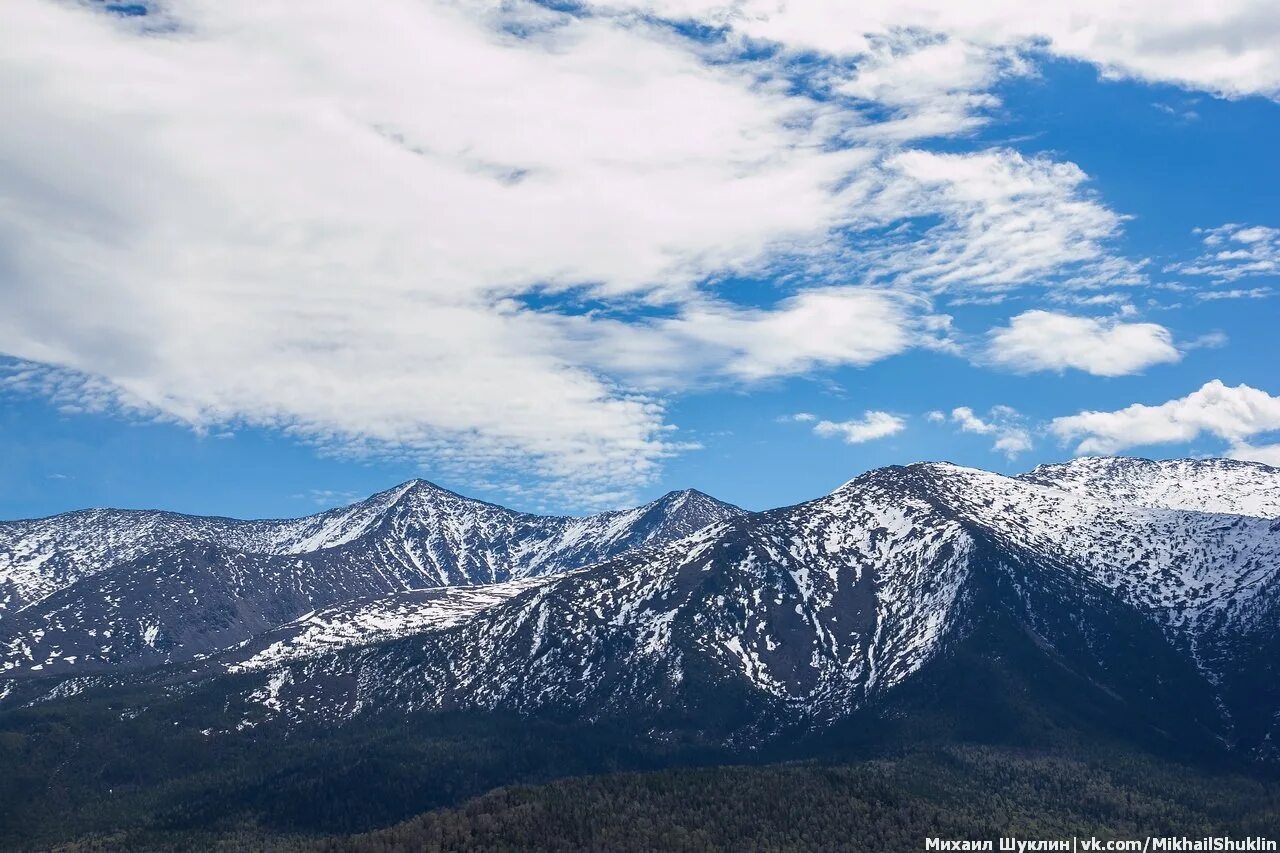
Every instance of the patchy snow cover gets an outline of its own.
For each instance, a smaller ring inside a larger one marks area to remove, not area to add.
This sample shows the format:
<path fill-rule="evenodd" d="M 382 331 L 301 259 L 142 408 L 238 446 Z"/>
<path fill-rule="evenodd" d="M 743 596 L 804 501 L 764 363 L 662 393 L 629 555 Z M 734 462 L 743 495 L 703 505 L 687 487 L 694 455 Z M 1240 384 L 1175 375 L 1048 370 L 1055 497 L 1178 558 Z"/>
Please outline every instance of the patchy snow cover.
<path fill-rule="evenodd" d="M 1237 716 L 1256 713 L 1258 701 L 1278 703 L 1269 713 L 1280 711 L 1280 674 L 1274 671 L 1280 638 L 1280 521 L 1252 515 L 1165 508 L 1156 504 L 1153 494 L 1168 502 L 1267 510 L 1266 494 L 1276 469 L 1248 464 L 1209 465 L 1207 459 L 1139 467 L 1143 474 L 1133 477 L 1131 460 L 1116 460 L 1121 486 L 1074 488 L 1080 481 L 1096 477 L 1097 459 L 1084 466 L 1089 476 L 1067 478 L 1073 489 L 1066 490 L 1028 478 L 1011 479 L 986 472 L 942 464 L 925 466 L 938 498 L 998 542 L 1005 552 L 1046 567 L 1053 581 L 1081 591 L 1083 599 L 1105 589 L 1109 598 L 1127 605 L 1132 618 L 1158 627 L 1172 649 L 1180 650 L 1213 689 L 1221 717 L 1231 728 L 1241 724 Z M 1178 490 L 1161 484 L 1168 471 L 1186 471 L 1187 479 Z M 1227 490 L 1242 477 L 1248 480 L 1238 500 Z M 1140 493 L 1142 504 L 1125 503 Z M 1014 583 L 1037 582 L 1021 576 Z M 1236 690 L 1234 713 L 1229 694 Z"/>
<path fill-rule="evenodd" d="M 1050 557 L 1141 609 L 1160 612 L 1174 626 L 1189 628 L 1211 611 L 1221 611 L 1244 618 L 1249 600 L 1280 574 L 1280 542 L 1275 523 L 1265 518 L 1134 505 L 1111 500 L 1103 491 L 1101 497 L 946 464 L 923 466 L 935 480 L 937 494 L 958 513 L 986 528 L 1001 540 L 1028 552 Z"/>
<path fill-rule="evenodd" d="M 933 505 L 902 490 L 891 474 L 872 476 L 829 497 L 796 507 L 746 516 L 708 527 L 676 542 L 630 554 L 592 568 L 547 580 L 444 630 L 383 645 L 268 668 L 268 678 L 287 670 L 289 687 L 266 712 L 300 718 L 315 714 L 335 720 L 372 708 L 570 708 L 592 718 L 667 705 L 688 705 L 691 712 L 727 678 L 760 695 L 770 712 L 752 721 L 743 736 L 758 736 L 789 720 L 824 725 L 848 713 L 868 696 L 896 686 L 940 652 L 960 606 L 973 543 L 960 524 L 941 515 Z"/>
<path fill-rule="evenodd" d="M 580 518 L 535 516 L 460 496 L 418 479 L 375 495 L 357 504 L 298 519 L 250 521 L 152 511 L 92 509 L 32 520 L 0 522 L 0 613 L 24 606 L 91 575 L 188 541 L 218 546 L 231 551 L 275 555 L 309 554 L 362 541 L 383 555 L 414 567 L 436 584 L 489 582 L 585 565 L 650 542 L 668 541 L 741 511 L 694 490 L 677 491 L 639 507 Z"/>
<path fill-rule="evenodd" d="M 489 583 L 554 574 L 604 560 L 638 547 L 666 542 L 742 511 L 695 491 L 674 492 L 641 507 L 582 518 L 534 516 L 467 498 L 416 480 L 349 507 L 299 520 L 248 522 L 157 513 L 96 510 L 31 521 L 0 524 L 0 594 L 10 604 L 0 608 L 0 671 L 48 674 L 105 667 L 152 666 L 208 655 L 287 623 L 308 612 L 341 603 L 405 591 Z"/>
<path fill-rule="evenodd" d="M 1280 469 L 1259 463 L 1224 459 L 1189 459 L 1156 461 L 1138 458 L 1114 457 L 1082 457 L 1063 464 L 1040 466 L 1018 478 L 1102 500 L 1138 506 L 1245 515 L 1266 518 L 1280 517 Z"/>
<path fill-rule="evenodd" d="M 1214 461 L 1079 460 L 1012 478 L 942 463 L 885 468 L 860 476 L 821 500 L 762 513 L 731 511 L 696 493 L 679 493 L 642 508 L 572 521 L 523 516 L 447 494 L 404 492 L 368 535 L 314 554 L 263 555 L 195 548 L 140 566 L 102 573 L 89 600 L 108 607 L 110 618 L 84 628 L 69 589 L 51 596 L 40 620 L 0 646 L 0 659 L 27 672 L 64 672 L 118 653 L 161 663 L 202 648 L 203 674 L 229 672 L 261 679 L 231 699 L 246 727 L 269 717 L 337 722 L 365 713 L 461 708 L 567 712 L 589 719 L 673 714 L 685 720 L 714 720 L 733 707 L 729 739 L 755 740 L 790 726 L 825 726 L 896 690 L 1001 612 L 1086 678 L 1129 702 L 1198 694 L 1224 741 L 1261 754 L 1280 734 L 1280 521 L 1273 520 L 1275 468 Z M 163 602 L 167 621 L 139 602 Z"/>
<path fill-rule="evenodd" d="M 295 554 L 338 546 L 361 536 L 417 484 L 411 482 L 377 494 L 357 504 L 298 519 L 247 521 L 218 517 L 199 517 L 167 512 L 94 509 L 72 512 L 40 519 L 0 522 L 0 588 L 11 592 L 10 610 L 14 604 L 29 604 L 83 578 L 184 541 L 202 542 L 245 552 L 272 554 Z M 0 613 L 6 608 L 0 595 Z"/>
<path fill-rule="evenodd" d="M 267 668 L 290 660 L 316 656 L 411 635 L 443 630 L 464 622 L 483 610 L 542 583 L 544 579 L 526 579 L 480 586 L 408 591 L 384 597 L 342 604 L 311 613 L 240 645 L 224 656 L 227 671 L 235 673 Z"/>
<path fill-rule="evenodd" d="M 1096 489 L 1083 493 L 940 463 L 874 471 L 809 504 L 729 519 L 679 540 L 531 587 L 441 627 L 394 642 L 266 666 L 264 678 L 289 677 L 270 707 L 249 701 L 245 719 L 261 714 L 336 721 L 374 709 L 502 708 L 528 712 L 551 707 L 594 718 L 680 708 L 697 719 L 714 711 L 700 704 L 738 683 L 751 714 L 733 737 L 758 738 L 789 724 L 826 725 L 900 686 L 971 630 L 982 614 L 974 611 L 975 574 L 1013 584 L 1014 597 L 1004 604 L 1042 632 L 1041 643 L 1071 643 L 1071 631 L 1083 632 L 1103 674 L 1109 665 L 1105 635 L 1087 625 L 1092 613 L 1114 612 L 1129 625 L 1146 623 L 1166 638 L 1170 655 L 1186 657 L 1209 691 L 1232 681 L 1232 638 L 1259 628 L 1275 613 L 1280 526 L 1267 519 L 1125 504 Z"/>

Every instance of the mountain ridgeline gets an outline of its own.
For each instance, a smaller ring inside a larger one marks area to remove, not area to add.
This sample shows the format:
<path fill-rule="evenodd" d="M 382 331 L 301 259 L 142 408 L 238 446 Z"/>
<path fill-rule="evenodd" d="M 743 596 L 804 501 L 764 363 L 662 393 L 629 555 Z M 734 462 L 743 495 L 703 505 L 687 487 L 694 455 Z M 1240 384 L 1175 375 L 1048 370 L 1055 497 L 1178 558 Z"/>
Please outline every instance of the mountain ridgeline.
<path fill-rule="evenodd" d="M 230 723 L 243 728 L 274 718 L 342 724 L 359 715 L 467 708 L 638 720 L 720 742 L 753 744 L 787 732 L 820 730 L 888 697 L 954 651 L 1001 631 L 1038 649 L 1047 662 L 1158 727 L 1206 737 L 1262 759 L 1275 759 L 1280 733 L 1280 471 L 1251 463 L 1087 458 L 1011 478 L 937 462 L 875 470 L 812 502 L 765 512 L 747 513 L 695 491 L 675 492 L 635 509 L 577 518 L 524 515 L 415 480 L 348 507 L 293 521 L 241 521 L 150 512 L 95 510 L 0 525 L 0 664 L 15 702 L 77 677 L 75 691 L 129 680 L 200 683 L 245 673 L 227 688 Z"/>
<path fill-rule="evenodd" d="M 418 479 L 344 508 L 296 520 L 242 521 L 154 512 L 91 510 L 30 521 L 0 523 L 0 671 L 49 674 L 143 667 L 192 660 L 252 638 L 322 607 L 406 591 L 478 585 L 553 574 L 595 563 L 642 546 L 670 541 L 741 511 L 695 491 L 674 492 L 638 508 L 582 518 L 535 516 L 463 497 Z"/>
<path fill-rule="evenodd" d="M 611 770 L 915 748 L 926 742 L 1030 745 L 1103 743 L 1280 770 L 1280 469 L 1235 461 L 1084 458 L 1010 477 L 938 462 L 877 469 L 812 502 L 749 513 L 695 491 L 675 492 L 633 509 L 574 519 L 520 514 L 415 480 L 348 507 L 297 520 L 249 521 L 98 509 L 0 525 L 0 762 L 8 775 L 0 817 L 21 821 L 39 791 L 60 791 L 64 809 L 94 827 L 129 803 L 149 826 L 171 785 L 173 825 L 209 827 L 213 812 L 315 832 L 365 830 L 508 783 Z M 30 819 L 47 840 L 66 839 L 74 827 Z M 209 814 L 190 812 L 193 791 L 201 791 Z M 1265 788 L 1250 814 L 1269 814 Z"/>
<path fill-rule="evenodd" d="M 796 732 L 821 730 L 927 683 L 942 665 L 980 646 L 998 655 L 1026 645 L 1041 659 L 1047 676 L 1077 682 L 1080 690 L 1114 706 L 1116 716 L 1184 740 L 1218 743 L 1258 759 L 1273 760 L 1280 737 L 1280 520 L 1217 511 L 1242 508 L 1212 484 L 1226 471 L 1276 480 L 1275 470 L 1232 463 L 1204 463 L 1200 509 L 1189 509 L 1185 487 L 1171 510 L 1150 487 L 1141 501 L 1111 500 L 1094 478 L 1086 489 L 1050 485 L 1057 474 L 1077 484 L 1084 462 L 1018 480 L 939 463 L 882 469 L 857 478 L 825 498 L 792 507 L 726 518 L 681 539 L 626 553 L 586 568 L 476 590 L 457 588 L 398 605 L 413 614 L 404 635 L 363 643 L 355 623 L 396 603 L 381 600 L 338 607 L 215 658 L 210 669 L 256 675 L 253 685 L 232 697 L 243 726 L 275 719 L 341 724 L 361 715 L 421 710 L 502 710 L 594 720 L 643 720 L 652 732 L 746 746 Z"/>
<path fill-rule="evenodd" d="M 161 683 L 178 690 L 225 682 L 229 729 L 271 720 L 342 724 L 362 715 L 476 709 L 558 714 L 585 720 L 626 719 L 720 743 L 758 744 L 784 733 L 821 730 L 879 703 L 965 647 L 992 641 L 1028 644 L 1053 668 L 1160 730 L 1215 741 L 1259 759 L 1274 760 L 1280 741 L 1280 470 L 1224 460 L 1173 461 L 1085 458 L 1011 478 L 937 462 L 875 470 L 812 502 L 765 512 L 745 512 L 695 491 L 676 492 L 634 509 L 581 518 L 523 515 L 415 480 L 348 507 L 293 521 L 239 521 L 151 512 L 96 510 L 0 525 L 0 662 L 10 703 L 125 683 Z"/>

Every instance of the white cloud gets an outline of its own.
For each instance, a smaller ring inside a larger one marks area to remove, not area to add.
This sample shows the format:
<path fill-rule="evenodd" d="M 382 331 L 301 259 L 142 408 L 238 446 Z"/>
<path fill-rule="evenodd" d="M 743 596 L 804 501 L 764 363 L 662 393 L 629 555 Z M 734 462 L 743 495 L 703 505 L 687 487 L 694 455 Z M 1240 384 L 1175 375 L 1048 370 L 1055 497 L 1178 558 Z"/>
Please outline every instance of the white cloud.
<path fill-rule="evenodd" d="M 892 119 L 858 127 L 852 134 L 862 138 L 907 140 L 933 136 L 949 136 L 967 132 L 986 122 L 985 112 L 999 105 L 999 100 L 988 91 L 1000 77 L 1029 71 L 1017 53 L 988 50 L 959 40 L 924 36 L 918 31 L 897 31 L 869 41 L 867 52 L 858 63 L 851 76 L 835 85 L 836 92 L 892 110 Z"/>
<path fill-rule="evenodd" d="M 1054 302 L 1088 307 L 1107 306 L 1115 306 L 1123 310 L 1133 307 L 1130 304 L 1131 294 L 1118 292 L 1108 293 L 1098 293 L 1087 295 L 1071 292 L 1056 292 L 1049 295 L 1049 299 Z"/>
<path fill-rule="evenodd" d="M 1007 288 L 1031 282 L 1057 281 L 1068 286 L 1125 285 L 1143 282 L 1142 262 L 1131 262 L 1113 254 L 1107 243 L 1119 234 L 1124 219 L 1086 192 L 1087 175 L 1073 164 L 1023 156 L 1014 151 L 996 150 L 962 154 L 909 150 L 894 154 L 885 161 L 886 178 L 869 190 L 862 212 L 878 221 L 892 221 L 897 217 L 937 218 L 942 220 L 921 233 L 902 228 L 875 244 L 858 246 L 859 257 L 849 261 L 861 263 L 868 273 L 936 289 L 961 286 Z"/>
<path fill-rule="evenodd" d="M 863 417 L 841 422 L 825 420 L 818 422 L 814 427 L 815 434 L 824 437 L 840 437 L 847 443 L 856 444 L 890 436 L 905 430 L 906 424 L 905 419 L 887 412 L 871 410 L 864 413 Z"/>
<path fill-rule="evenodd" d="M 990 332 L 989 356 L 994 363 L 1021 371 L 1030 371 L 1078 369 L 1098 376 L 1115 376 L 1135 373 L 1155 364 L 1175 362 L 1181 357 L 1167 328 L 1153 323 L 1126 323 L 1116 320 L 1076 316 L 1041 310 L 1031 310 L 1013 317 L 1008 326 L 994 329 Z"/>
<path fill-rule="evenodd" d="M 1222 0 L 1218 2 L 1170 4 L 1147 0 L 1118 3 L 1101 0 L 1075 0 L 1049 5 L 1007 0 L 961 3 L 938 0 L 869 0 L 857 3 L 823 0 L 784 4 L 771 0 L 663 0 L 643 6 L 676 15 L 729 24 L 738 33 L 782 43 L 796 50 L 811 49 L 839 55 L 863 55 L 872 49 L 876 35 L 911 29 L 943 35 L 973 45 L 993 49 L 1021 46 L 1094 64 L 1108 76 L 1164 82 L 1232 97 L 1255 94 L 1280 96 L 1280 56 L 1274 46 L 1280 27 L 1280 10 L 1268 0 Z"/>
<path fill-rule="evenodd" d="M 1220 331 L 1212 331 L 1199 336 L 1189 341 L 1184 342 L 1181 346 L 1184 353 L 1195 349 L 1211 349 L 1225 347 L 1229 342 L 1229 337 L 1224 333 Z"/>
<path fill-rule="evenodd" d="M 1164 113 L 1184 122 L 1189 122 L 1198 120 L 1201 116 L 1193 109 L 1157 102 L 1152 104 L 1154 108 Z"/>
<path fill-rule="evenodd" d="M 359 500 L 362 496 L 357 493 L 346 490 L 320 489 L 311 489 L 304 493 L 295 494 L 293 498 L 307 501 L 324 508 L 343 506 Z"/>
<path fill-rule="evenodd" d="M 1051 425 L 1051 430 L 1064 440 L 1077 441 L 1076 452 L 1110 454 L 1130 447 L 1193 441 L 1204 433 L 1219 437 L 1241 452 L 1248 452 L 1247 440 L 1254 436 L 1280 429 L 1280 398 L 1247 385 L 1227 386 L 1219 380 L 1213 380 L 1186 396 L 1157 405 L 1134 404 L 1118 411 L 1087 411 L 1071 416 L 1056 418 Z"/>
<path fill-rule="evenodd" d="M 1230 458 L 1246 461 L 1257 462 L 1275 467 L 1280 467 L 1280 443 L 1256 446 L 1245 442 L 1241 442 L 1231 446 L 1226 455 Z"/>
<path fill-rule="evenodd" d="M 1197 230 L 1207 251 L 1192 262 L 1169 265 L 1166 270 L 1190 275 L 1206 276 L 1218 281 L 1235 281 L 1242 278 L 1263 275 L 1280 275 L 1280 228 L 1261 226 L 1248 226 L 1230 223 L 1214 228 Z M 1215 298 L 1213 291 L 1198 295 L 1207 299 Z M 1255 291 L 1229 291 L 1234 294 L 1252 295 Z"/>
<path fill-rule="evenodd" d="M 858 150 L 829 150 L 796 120 L 809 103 L 758 89 L 734 70 L 711 67 L 661 33 L 559 14 L 554 31 L 518 40 L 450 4 L 392 2 L 371 10 L 331 1 L 300 7 L 253 2 L 183 4 L 172 33 L 136 31 L 145 19 L 123 20 L 79 6 L 21 0 L 7 10 L 0 60 L 5 76 L 26 81 L 4 90 L 5 124 L 0 137 L 0 240 L 6 310 L 0 318 L 0 353 L 70 371 L 129 406 L 200 426 L 236 421 L 278 426 L 339 443 L 412 448 L 447 466 L 524 464 L 549 477 L 642 483 L 674 448 L 659 401 L 636 395 L 565 353 L 556 315 L 511 300 L 531 289 L 590 284 L 604 297 L 680 298 L 704 274 L 749 268 L 780 244 L 812 239 L 846 216 L 846 202 L 832 186 L 869 157 Z M 744 326 L 783 336 L 787 320 L 760 314 Z M 792 353 L 779 369 L 841 355 Z M 74 381 L 59 371 L 59 386 L 74 396 Z M 770 370 L 756 358 L 747 373 Z"/>
<path fill-rule="evenodd" d="M 535 4 L 392 0 L 370 8 L 329 0 L 307 3 L 192 0 L 127 20 L 86 5 L 13 0 L 0 33 L 0 73 L 24 84 L 1 89 L 0 166 L 0 352 L 21 364 L 22 382 L 72 408 L 125 411 L 213 430 L 245 424 L 277 427 L 329 448 L 402 452 L 464 470 L 518 467 L 563 483 L 584 504 L 649 479 L 682 444 L 667 420 L 664 394 L 702 381 L 749 382 L 877 361 L 915 345 L 954 348 L 926 299 L 902 291 L 1137 282 L 1141 269 L 1110 247 L 1124 220 L 1093 195 L 1079 167 L 1004 150 L 941 154 L 905 147 L 922 136 L 962 134 L 988 117 L 997 80 L 1031 71 L 1013 40 L 987 40 L 940 17 L 937 35 L 907 35 L 895 12 L 836 52 L 865 55 L 825 68 L 831 99 L 811 99 L 787 85 L 788 60 L 745 60 L 734 48 L 695 43 L 640 15 L 576 15 Z M 770 272 L 786 273 L 770 308 L 746 303 L 720 280 Z M 731 14 L 742 32 L 805 47 L 807 24 L 787 12 L 755 34 L 750 19 Z M 565 307 L 581 295 L 593 311 Z"/>
<path fill-rule="evenodd" d="M 1256 299 L 1267 298 L 1273 295 L 1274 291 L 1270 288 L 1262 287 L 1258 288 L 1203 291 L 1196 294 L 1197 299 L 1203 301 L 1212 301 L 1232 299 Z"/>
<path fill-rule="evenodd" d="M 933 344 L 934 316 L 924 313 L 927 301 L 881 289 L 850 287 L 815 287 L 783 300 L 768 309 L 738 307 L 722 301 L 702 299 L 686 303 L 673 316 L 659 319 L 609 319 L 585 315 L 556 317 L 558 349 L 568 360 L 589 364 L 651 391 L 679 389 L 710 381 L 752 382 L 806 373 L 819 368 L 868 365 L 918 344 Z"/>
<path fill-rule="evenodd" d="M 1032 448 L 1034 443 L 1020 413 L 1011 407 L 1002 405 L 993 406 L 985 418 L 977 416 L 970 407 L 956 407 L 950 414 L 950 420 L 963 431 L 978 434 L 996 436 L 992 448 L 1011 459 Z M 941 412 L 930 413 L 930 420 L 939 421 L 944 418 L 933 418 Z"/>
<path fill-rule="evenodd" d="M 997 438 L 993 445 L 993 450 L 1003 453 L 1007 457 L 1012 459 L 1029 450 L 1033 447 L 1033 443 L 1028 432 L 1022 429 L 1009 429 L 1004 431 Z"/>
<path fill-rule="evenodd" d="M 665 332 L 725 354 L 714 359 L 726 373 L 748 380 L 801 373 L 822 366 L 867 364 L 900 352 L 910 345 L 908 313 L 902 300 L 889 294 L 852 288 L 808 290 L 783 302 L 773 311 L 726 311 L 713 306 L 693 308 L 665 325 Z"/>

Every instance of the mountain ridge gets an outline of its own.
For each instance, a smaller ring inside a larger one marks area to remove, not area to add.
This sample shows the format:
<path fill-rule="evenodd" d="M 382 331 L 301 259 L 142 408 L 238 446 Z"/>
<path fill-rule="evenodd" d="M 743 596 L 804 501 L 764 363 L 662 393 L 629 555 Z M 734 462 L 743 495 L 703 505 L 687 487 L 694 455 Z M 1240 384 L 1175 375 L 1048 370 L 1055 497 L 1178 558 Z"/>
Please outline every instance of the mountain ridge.
<path fill-rule="evenodd" d="M 1022 657 L 1041 661 L 1036 680 L 1066 678 L 1148 727 L 1213 741 L 1262 760 L 1275 760 L 1280 725 L 1280 522 L 1266 515 L 1278 470 L 1236 461 L 1095 459 L 1043 467 L 1014 478 L 936 461 L 875 469 L 812 501 L 761 512 L 741 512 L 694 491 L 674 492 L 641 507 L 524 531 L 521 516 L 490 504 L 462 516 L 449 511 L 462 496 L 401 494 L 368 535 L 309 556 L 236 554 L 179 570 L 164 561 L 101 576 L 103 582 L 149 576 L 147 596 L 98 591 L 95 602 L 153 602 L 158 588 L 177 601 L 198 569 L 215 578 L 248 577 L 250 593 L 232 589 L 214 607 L 250 608 L 226 620 L 238 629 L 207 643 L 185 640 L 186 658 L 142 651 L 130 665 L 171 688 L 225 690 L 229 729 L 268 723 L 345 725 L 364 715 L 431 711 L 548 713 L 586 721 L 627 719 L 662 737 L 677 732 L 710 742 L 757 745 L 786 732 L 827 728 L 892 701 L 906 686 L 926 684 L 960 649 L 1025 647 Z M 47 618 L 40 641 L 64 676 L 93 670 L 66 661 L 68 641 Z M 354 571 L 374 557 L 376 565 L 420 572 L 417 587 L 391 574 Z M 202 610 L 176 608 L 183 623 L 206 627 L 215 621 Z M 506 541 L 492 532 L 523 534 L 495 551 L 476 543 Z M 157 650 L 138 627 L 131 642 Z M 186 659 L 194 668 L 163 668 Z M 353 579 L 381 578 L 361 587 Z"/>
<path fill-rule="evenodd" d="M 1103 488 L 1111 500 L 1175 509 L 1184 509 L 1272 518 L 1280 516 L 1280 469 L 1262 463 L 1235 459 L 1197 458 L 1154 460 L 1141 457 L 1091 457 L 1085 456 L 1063 463 L 1040 465 L 1017 478 L 1082 493 Z"/>
<path fill-rule="evenodd" d="M 1153 713 L 1176 698 L 1198 711 L 1184 725 L 1212 729 L 1261 755 L 1273 736 L 1280 695 L 1245 696 L 1253 667 L 1269 665 L 1244 650 L 1254 641 L 1273 649 L 1280 545 L 1275 524 L 1266 519 L 1149 507 L 1128 508 L 1035 483 L 932 462 L 869 472 L 816 501 L 735 518 L 663 546 L 545 582 L 454 623 L 380 644 L 261 665 L 264 685 L 245 697 L 246 718 L 319 714 L 338 720 L 353 709 L 506 708 L 531 713 L 552 709 L 598 717 L 646 713 L 691 718 L 715 716 L 704 703 L 730 683 L 738 708 L 754 708 L 720 735 L 750 741 L 795 725 L 828 725 L 887 695 L 981 626 L 980 598 L 1093 685 Z"/>
<path fill-rule="evenodd" d="M 92 532 L 75 523 L 69 529 L 40 531 L 33 546 L 0 532 L 0 572 L 9 608 L 0 607 L 0 671 L 45 673 L 75 668 L 157 665 L 202 656 L 279 626 L 310 611 L 348 600 L 408 590 L 498 582 L 577 568 L 642 545 L 672 539 L 742 510 L 693 491 L 672 492 L 642 506 L 583 517 L 537 516 L 470 499 L 421 481 L 411 481 L 352 505 L 298 520 L 279 522 L 244 522 L 244 537 L 215 519 L 203 530 L 201 517 L 178 516 L 175 525 L 156 533 L 145 514 L 142 529 L 130 526 L 137 517 L 125 514 L 126 529 L 116 542 L 85 548 L 76 544 Z M 46 561 L 67 570 L 39 575 Z"/>

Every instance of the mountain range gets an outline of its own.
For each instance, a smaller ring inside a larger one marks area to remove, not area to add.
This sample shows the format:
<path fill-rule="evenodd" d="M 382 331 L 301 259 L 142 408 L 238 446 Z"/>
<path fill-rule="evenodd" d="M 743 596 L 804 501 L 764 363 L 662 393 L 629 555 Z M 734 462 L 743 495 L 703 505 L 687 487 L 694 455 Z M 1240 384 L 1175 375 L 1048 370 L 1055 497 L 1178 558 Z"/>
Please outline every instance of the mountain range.
<path fill-rule="evenodd" d="M 337 725 L 416 712 L 509 712 L 587 722 L 628 721 L 658 740 L 677 737 L 748 747 L 849 724 L 873 713 L 893 718 L 923 695 L 926 707 L 962 700 L 979 682 L 966 661 L 1017 660 L 1033 690 L 1068 694 L 1139 729 L 1271 763 L 1280 753 L 1280 469 L 1238 461 L 1083 458 L 1009 477 L 939 462 L 872 470 L 813 502 L 750 513 L 695 491 L 674 492 L 641 507 L 579 519 L 521 514 L 415 480 L 348 507 L 293 521 L 240 521 L 152 512 L 93 510 L 0 525 L 0 698 L 11 707 L 118 687 L 213 692 L 223 698 L 223 718 L 207 735 L 268 725 Z"/>
<path fill-rule="evenodd" d="M 549 575 L 596 563 L 645 545 L 673 540 L 741 511 L 695 491 L 674 492 L 638 508 L 582 518 L 534 516 L 464 497 L 417 479 L 348 507 L 294 520 L 244 521 L 145 511 L 91 510 L 28 521 L 0 523 L 0 671 L 48 674 L 139 667 L 190 660 L 250 638 L 323 607 L 402 591 L 479 585 Z"/>

